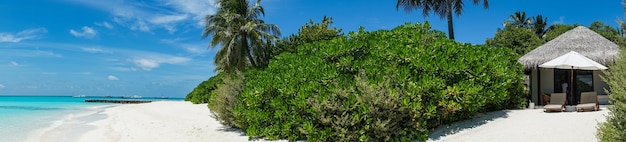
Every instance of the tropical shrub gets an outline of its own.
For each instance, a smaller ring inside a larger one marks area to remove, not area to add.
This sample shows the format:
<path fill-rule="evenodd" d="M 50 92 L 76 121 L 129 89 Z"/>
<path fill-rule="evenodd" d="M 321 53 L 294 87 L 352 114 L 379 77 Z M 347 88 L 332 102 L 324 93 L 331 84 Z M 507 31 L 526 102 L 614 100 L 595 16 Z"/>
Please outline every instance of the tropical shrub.
<path fill-rule="evenodd" d="M 217 89 L 213 92 L 217 95 L 212 96 L 208 106 L 212 113 L 214 118 L 219 121 L 224 125 L 229 126 L 242 127 L 236 123 L 233 114 L 233 109 L 236 105 L 237 101 L 237 97 L 245 87 L 244 77 L 243 73 L 238 71 L 231 75 L 227 75 L 221 78 L 223 83 L 217 85 Z"/>
<path fill-rule="evenodd" d="M 610 110 L 609 115 L 606 115 L 607 121 L 599 125 L 597 137 L 602 141 L 607 142 L 621 142 L 626 141 L 626 121 L 626 86 L 623 85 L 626 84 L 626 54 L 620 54 L 620 58 L 616 62 L 614 65 L 610 66 L 610 70 L 604 71 L 605 75 L 601 77 L 609 86 L 610 90 L 609 95 L 609 99 L 613 106 L 607 107 Z"/>
<path fill-rule="evenodd" d="M 503 29 L 498 29 L 494 37 L 486 40 L 486 45 L 496 47 L 505 47 L 510 48 L 520 55 L 523 55 L 541 45 L 545 43 L 541 38 L 537 36 L 534 30 L 526 28 L 520 28 L 512 26 L 508 26 Z"/>
<path fill-rule="evenodd" d="M 517 62 L 518 55 L 510 49 L 458 43 L 447 39 L 443 32 L 431 30 L 429 23 L 421 24 L 404 24 L 394 29 L 365 32 L 362 28 L 358 31 L 331 40 L 299 45 L 296 52 L 284 52 L 274 58 L 265 69 L 246 72 L 245 87 L 237 97 L 236 106 L 231 110 L 235 123 L 250 136 L 271 139 L 278 139 L 322 141 L 395 141 L 426 140 L 429 129 L 448 123 L 469 118 L 476 113 L 501 109 L 522 107 L 524 103 L 522 65 Z"/>
<path fill-rule="evenodd" d="M 216 95 L 216 91 L 215 93 L 214 90 L 217 89 L 217 85 L 223 83 L 222 81 L 222 77 L 224 73 L 218 73 L 218 74 L 201 83 L 185 97 L 185 101 L 189 101 L 195 104 L 208 103 L 210 103 L 211 98 Z"/>
<path fill-rule="evenodd" d="M 269 56 L 269 58 L 263 58 L 266 60 L 261 60 L 261 64 L 265 66 L 269 63 L 269 61 L 280 54 L 284 52 L 297 53 L 297 47 L 304 44 L 308 43 L 312 43 L 318 41 L 330 40 L 343 34 L 341 29 L 331 28 L 333 21 L 331 17 L 324 16 L 320 23 L 315 23 L 312 19 L 304 25 L 299 29 L 297 34 L 293 34 L 288 37 L 283 39 L 279 41 L 275 44 L 271 45 Z"/>

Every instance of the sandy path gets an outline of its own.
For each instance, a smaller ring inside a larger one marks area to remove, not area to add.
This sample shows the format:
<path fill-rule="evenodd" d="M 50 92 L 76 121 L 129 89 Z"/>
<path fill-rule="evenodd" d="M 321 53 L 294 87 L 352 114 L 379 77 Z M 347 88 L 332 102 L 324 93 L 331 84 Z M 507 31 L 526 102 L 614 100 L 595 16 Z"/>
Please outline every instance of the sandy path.
<path fill-rule="evenodd" d="M 598 141 L 595 136 L 598 122 L 606 122 L 605 116 L 609 111 L 605 108 L 601 108 L 601 110 L 596 112 L 574 112 L 552 113 L 544 113 L 541 109 L 525 110 L 507 110 L 487 113 L 471 120 L 455 123 L 446 127 L 441 127 L 434 130 L 429 137 L 429 141 L 443 141 L 466 142 L 502 142 L 500 141 L 515 142 L 535 141 L 544 142 L 566 141 L 573 142 L 589 142 Z"/>

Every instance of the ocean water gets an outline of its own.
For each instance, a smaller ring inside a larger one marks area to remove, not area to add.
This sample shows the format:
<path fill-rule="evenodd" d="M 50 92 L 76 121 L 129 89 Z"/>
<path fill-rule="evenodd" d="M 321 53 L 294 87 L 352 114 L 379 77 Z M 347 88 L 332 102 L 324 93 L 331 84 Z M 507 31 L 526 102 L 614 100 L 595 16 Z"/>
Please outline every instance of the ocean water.
<path fill-rule="evenodd" d="M 23 141 L 29 137 L 34 131 L 54 125 L 54 123 L 59 123 L 69 116 L 76 115 L 87 114 L 91 112 L 100 111 L 105 108 L 121 104 L 97 103 L 85 103 L 84 99 L 95 99 L 93 98 L 78 98 L 67 96 L 0 96 L 0 142 L 18 142 Z M 181 99 L 168 99 L 171 100 L 183 100 Z"/>

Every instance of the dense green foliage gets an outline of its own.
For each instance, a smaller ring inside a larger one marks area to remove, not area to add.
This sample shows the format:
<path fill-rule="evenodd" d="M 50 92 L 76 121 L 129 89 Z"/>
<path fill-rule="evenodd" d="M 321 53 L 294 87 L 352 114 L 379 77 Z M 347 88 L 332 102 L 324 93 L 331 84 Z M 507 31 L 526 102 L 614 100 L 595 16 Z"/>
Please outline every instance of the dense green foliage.
<path fill-rule="evenodd" d="M 229 126 L 242 127 L 235 122 L 235 118 L 233 115 L 233 109 L 236 105 L 237 101 L 237 97 L 242 91 L 245 87 L 245 81 L 244 83 L 245 78 L 242 73 L 237 71 L 233 74 L 226 76 L 222 77 L 221 79 L 223 83 L 218 84 L 217 88 L 213 93 L 217 93 L 211 97 L 211 100 L 208 106 L 212 113 L 214 118 L 219 121 L 224 125 Z"/>
<path fill-rule="evenodd" d="M 269 52 L 268 45 L 274 43 L 280 35 L 280 31 L 278 27 L 272 24 L 265 23 L 259 16 L 264 16 L 264 10 L 260 3 L 260 0 L 253 4 L 250 3 L 250 0 L 217 0 L 219 7 L 216 13 L 205 17 L 205 28 L 202 35 L 203 39 L 211 35 L 211 39 L 209 46 L 213 48 L 220 44 L 220 47 L 215 56 L 215 60 L 216 70 L 221 71 L 231 72 L 244 69 L 250 65 L 254 67 L 260 66 L 256 61 L 261 59 L 253 57 L 265 57 Z"/>
<path fill-rule="evenodd" d="M 249 136 L 273 139 L 287 138 L 291 140 L 307 139 L 313 141 L 394 141 L 425 140 L 428 134 L 428 129 L 447 123 L 472 117 L 474 113 L 509 108 L 520 107 L 524 104 L 522 66 L 516 61 L 519 56 L 509 49 L 458 43 L 447 39 L 442 32 L 432 31 L 428 24 L 406 24 L 389 31 L 383 30 L 370 32 L 360 31 L 326 41 L 304 44 L 298 47 L 296 53 L 284 52 L 271 61 L 268 67 L 262 70 L 255 69 L 246 71 L 245 88 L 237 97 L 236 105 L 232 112 L 235 126 L 243 129 Z"/>
<path fill-rule="evenodd" d="M 610 111 L 608 116 L 607 114 L 607 122 L 600 124 L 598 130 L 598 137 L 601 141 L 610 142 L 621 142 L 626 141 L 626 121 L 626 86 L 623 85 L 626 84 L 626 54 L 620 53 L 620 59 L 617 60 L 615 65 L 610 66 L 610 70 L 604 71 L 605 75 L 601 78 L 609 85 L 610 91 L 609 95 L 610 101 L 614 106 L 607 107 Z"/>
<path fill-rule="evenodd" d="M 266 66 L 270 59 L 279 54 L 285 52 L 296 53 L 296 47 L 306 43 L 310 43 L 318 41 L 329 40 L 339 36 L 343 34 L 340 29 L 334 28 L 330 28 L 333 22 L 331 17 L 324 17 L 320 23 L 314 23 L 311 19 L 311 21 L 300 28 L 298 34 L 293 34 L 287 38 L 280 41 L 275 45 L 269 45 L 272 53 L 269 56 L 269 58 L 264 58 L 264 60 L 258 60 L 260 64 L 266 64 L 263 66 Z M 193 103 L 209 103 L 211 98 L 216 95 L 217 92 L 213 91 L 217 89 L 218 84 L 223 84 L 222 77 L 226 72 L 221 72 L 216 75 L 205 81 L 200 84 L 185 97 L 185 101 L 190 101 Z"/>
<path fill-rule="evenodd" d="M 614 105 L 606 108 L 610 109 L 609 115 L 606 115 L 607 121 L 599 125 L 598 130 L 597 136 L 600 141 L 607 142 L 622 142 L 626 141 L 626 86 L 623 85 L 626 84 L 626 54 L 622 51 L 619 58 L 615 63 L 616 64 L 610 66 L 610 70 L 603 71 L 605 75 L 601 78 L 608 84 L 610 89 L 609 94 L 609 101 Z M 599 22 L 594 22 L 590 28 L 597 29 L 601 28 L 605 29 L 603 33 L 615 33 L 610 26 L 605 26 Z M 622 21 L 619 22 L 621 28 L 623 33 L 624 27 L 626 27 Z M 617 44 L 621 46 L 623 51 L 625 47 L 623 42 L 622 43 L 616 42 Z M 622 3 L 626 11 L 626 0 L 623 0 Z M 623 41 L 624 37 L 620 36 L 619 37 L 620 40 Z M 619 35 L 620 31 L 615 29 Z"/>
<path fill-rule="evenodd" d="M 195 88 L 185 97 L 185 101 L 189 101 L 195 104 L 205 103 L 209 103 L 211 98 L 217 94 L 213 91 L 217 89 L 218 84 L 223 84 L 222 77 L 224 73 L 218 73 L 218 74 L 201 83 Z"/>
<path fill-rule="evenodd" d="M 596 22 L 591 23 L 589 27 L 589 29 L 590 29 L 601 35 L 611 41 L 617 44 L 621 47 L 626 47 L 626 39 L 620 35 L 619 31 L 615 28 L 614 28 L 609 25 L 602 23 L 604 22 L 598 21 L 594 21 Z"/>
<path fill-rule="evenodd" d="M 286 38 L 278 42 L 272 52 L 274 57 L 284 52 L 296 53 L 298 46 L 308 43 L 325 40 L 329 40 L 339 36 L 343 34 L 340 29 L 330 27 L 333 23 L 332 18 L 324 16 L 320 23 L 316 23 L 312 20 L 304 25 L 299 29 L 297 34 L 293 34 Z"/>
<path fill-rule="evenodd" d="M 496 47 L 505 47 L 509 48 L 513 50 L 520 55 L 523 55 L 541 45 L 545 43 L 545 41 L 539 38 L 534 31 L 528 28 L 521 28 L 513 26 L 508 26 L 503 29 L 498 29 L 494 38 L 490 38 L 486 40 L 486 45 Z"/>
<path fill-rule="evenodd" d="M 428 16 L 431 12 L 439 16 L 443 19 L 447 19 L 449 40 L 450 39 L 454 40 L 454 32 L 453 19 L 453 15 L 460 16 L 463 10 L 464 0 L 397 0 L 396 9 L 399 9 L 401 6 L 407 12 L 411 12 L 412 10 L 421 9 L 424 16 Z M 486 10 L 489 7 L 488 0 L 471 0 L 472 3 L 476 5 L 483 1 L 483 6 Z"/>
<path fill-rule="evenodd" d="M 487 46 L 500 47 L 510 48 L 520 55 L 523 55 L 541 45 L 547 42 L 541 39 L 546 32 L 545 28 L 547 24 L 547 18 L 543 18 L 540 14 L 534 17 L 526 17 L 526 12 L 522 11 L 518 11 L 508 17 L 510 18 L 504 21 L 505 27 L 504 29 L 497 28 L 498 30 L 493 38 L 489 38 L 485 41 Z"/>

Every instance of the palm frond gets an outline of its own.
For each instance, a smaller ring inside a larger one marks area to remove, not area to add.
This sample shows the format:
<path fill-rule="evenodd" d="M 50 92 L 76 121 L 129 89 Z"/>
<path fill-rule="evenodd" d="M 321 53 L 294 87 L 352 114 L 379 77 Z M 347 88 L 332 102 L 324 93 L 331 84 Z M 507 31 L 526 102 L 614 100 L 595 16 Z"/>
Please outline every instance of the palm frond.
<path fill-rule="evenodd" d="M 219 9 L 216 13 L 205 17 L 205 27 L 202 34 L 202 38 L 212 37 L 209 43 L 210 48 L 220 47 L 214 61 L 217 67 L 215 70 L 230 71 L 242 69 L 249 65 L 257 66 L 255 62 L 261 58 L 265 58 L 264 53 L 266 50 L 265 42 L 275 42 L 280 35 L 280 31 L 276 25 L 270 24 L 266 24 L 263 20 L 259 20 L 259 16 L 264 16 L 264 10 L 260 3 L 260 0 L 258 0 L 252 5 L 250 5 L 250 0 L 218 0 Z"/>
<path fill-rule="evenodd" d="M 397 11 L 401 6 L 403 8 L 406 13 L 411 12 L 416 9 L 421 8 L 423 8 L 423 0 L 398 0 L 396 6 Z"/>
<path fill-rule="evenodd" d="M 452 2 L 452 6 L 453 6 L 452 8 L 454 9 L 454 13 L 456 16 L 460 16 L 463 10 L 463 0 L 448 0 Z"/>

